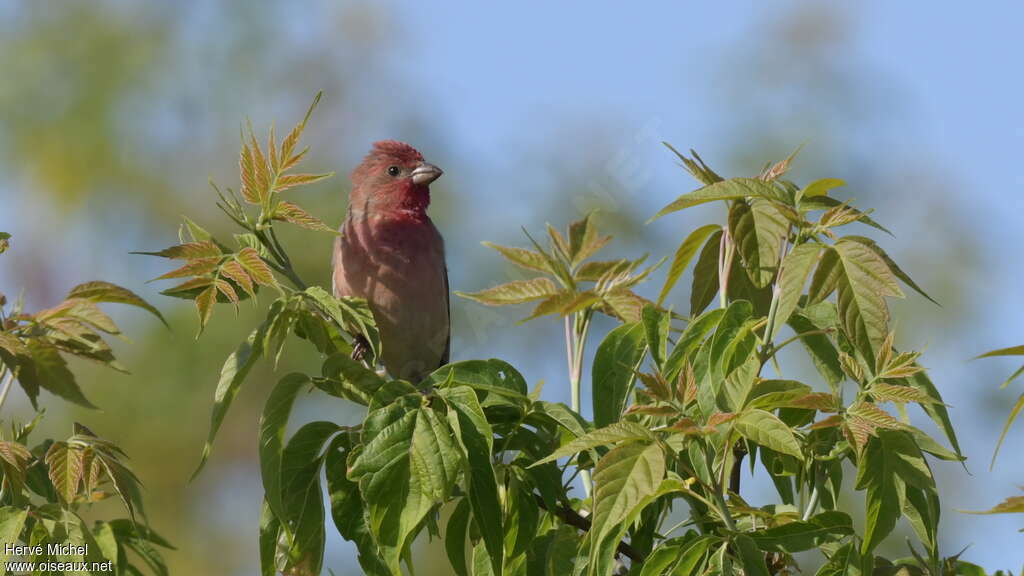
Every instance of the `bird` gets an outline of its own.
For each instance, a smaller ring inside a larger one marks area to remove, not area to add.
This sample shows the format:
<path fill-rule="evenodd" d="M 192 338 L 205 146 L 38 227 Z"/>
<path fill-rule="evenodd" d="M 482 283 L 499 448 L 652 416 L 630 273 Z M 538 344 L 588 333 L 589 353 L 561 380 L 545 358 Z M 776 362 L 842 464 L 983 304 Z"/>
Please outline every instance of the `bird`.
<path fill-rule="evenodd" d="M 363 297 L 367 302 L 379 328 L 381 343 L 380 360 L 391 377 L 417 383 L 431 372 L 448 363 L 450 352 L 450 318 L 448 277 L 443 237 L 426 212 L 430 203 L 430 184 L 443 174 L 440 168 L 425 161 L 421 153 L 408 144 L 392 139 L 373 143 L 370 153 L 352 172 L 347 216 L 341 226 L 333 248 L 332 279 L 334 297 Z"/>

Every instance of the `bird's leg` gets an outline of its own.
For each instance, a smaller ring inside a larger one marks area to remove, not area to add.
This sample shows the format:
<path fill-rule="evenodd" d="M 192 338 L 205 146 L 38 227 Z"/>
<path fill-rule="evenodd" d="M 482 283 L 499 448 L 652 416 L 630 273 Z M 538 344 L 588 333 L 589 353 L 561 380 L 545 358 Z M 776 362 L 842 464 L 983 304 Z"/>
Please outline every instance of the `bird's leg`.
<path fill-rule="evenodd" d="M 357 334 L 353 340 L 353 349 L 351 355 L 352 359 L 358 362 L 362 362 L 366 359 L 370 352 L 370 344 L 362 334 Z"/>

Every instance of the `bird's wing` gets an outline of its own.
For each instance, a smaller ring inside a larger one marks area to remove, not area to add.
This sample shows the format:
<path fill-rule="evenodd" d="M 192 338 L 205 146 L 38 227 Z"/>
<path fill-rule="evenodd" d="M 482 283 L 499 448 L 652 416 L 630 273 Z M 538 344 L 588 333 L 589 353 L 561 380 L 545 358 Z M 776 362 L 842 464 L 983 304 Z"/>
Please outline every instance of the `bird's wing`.
<path fill-rule="evenodd" d="M 448 273 L 447 267 L 445 265 L 444 276 L 444 283 L 445 287 L 444 291 L 445 305 L 447 312 L 447 333 L 446 346 L 442 356 L 440 366 L 443 366 L 449 363 L 450 358 L 451 338 L 451 318 L 450 297 Z"/>

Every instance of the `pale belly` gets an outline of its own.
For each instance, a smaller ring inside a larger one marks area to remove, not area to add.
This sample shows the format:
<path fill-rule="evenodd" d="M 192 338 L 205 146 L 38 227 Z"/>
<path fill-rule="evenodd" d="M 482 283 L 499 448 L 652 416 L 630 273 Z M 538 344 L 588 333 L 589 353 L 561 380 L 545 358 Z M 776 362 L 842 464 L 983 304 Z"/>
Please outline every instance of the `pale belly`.
<path fill-rule="evenodd" d="M 333 278 L 335 295 L 365 298 L 373 311 L 381 333 L 383 364 L 392 376 L 416 382 L 446 361 L 450 330 L 449 321 L 447 274 L 445 266 L 443 240 L 431 222 L 371 216 L 346 220 L 336 244 Z"/>

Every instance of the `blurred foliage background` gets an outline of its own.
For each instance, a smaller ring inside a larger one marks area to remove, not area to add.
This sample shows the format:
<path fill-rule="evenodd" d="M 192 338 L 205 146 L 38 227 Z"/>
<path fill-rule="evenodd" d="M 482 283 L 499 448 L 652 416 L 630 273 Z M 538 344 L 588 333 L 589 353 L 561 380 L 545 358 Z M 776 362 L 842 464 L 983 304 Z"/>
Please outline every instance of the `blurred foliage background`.
<path fill-rule="evenodd" d="M 998 362 L 966 363 L 976 353 L 1020 341 L 1024 196 L 1018 163 L 1022 80 L 1014 73 L 1023 42 L 1011 25 L 1022 17 L 1021 6 L 1007 4 L 969 13 L 951 7 L 893 6 L 879 2 L 844 8 L 807 2 L 696 7 L 657 2 L 641 10 L 584 5 L 422 6 L 407 2 L 305 2 L 80 0 L 57 3 L 0 0 L 0 229 L 13 233 L 12 248 L 0 261 L 0 291 L 12 296 L 24 288 L 30 310 L 56 302 L 75 282 L 101 278 L 133 288 L 167 312 L 172 331 L 131 313 L 116 318 L 133 338 L 117 351 L 132 376 L 81 366 L 81 383 L 101 412 L 84 413 L 41 398 L 52 414 L 43 433 L 68 434 L 73 417 L 124 446 L 146 487 L 150 521 L 180 549 L 169 555 L 172 572 L 182 574 L 252 574 L 256 566 L 256 529 L 261 492 L 256 461 L 256 420 L 273 372 L 263 363 L 227 418 L 209 467 L 194 483 L 186 482 L 199 457 L 219 367 L 259 312 L 244 306 L 238 323 L 216 321 L 197 344 L 192 304 L 161 297 L 145 280 L 161 273 L 162 262 L 128 253 L 171 245 L 183 212 L 214 231 L 226 230 L 206 181 L 236 186 L 238 130 L 249 116 L 261 133 L 273 119 L 282 127 L 297 121 L 314 93 L 326 92 L 306 136 L 313 149 L 309 170 L 339 172 L 297 201 L 333 226 L 343 218 L 348 173 L 375 139 L 396 138 L 412 143 L 447 172 L 434 188 L 432 215 L 447 238 L 452 288 L 469 291 L 497 283 L 513 273 L 478 242 L 522 243 L 520 224 L 538 231 L 546 220 L 561 225 L 589 209 L 599 209 L 602 229 L 615 234 L 614 256 L 667 255 L 705 212 L 643 224 L 659 206 L 694 186 L 659 141 L 696 148 L 720 174 L 751 174 L 805 142 L 794 178 L 844 177 L 858 206 L 877 207 L 876 218 L 903 232 L 899 238 L 875 237 L 943 306 L 912 298 L 896 307 L 900 339 L 912 346 L 929 345 L 924 361 L 949 402 L 970 466 L 937 465 L 947 555 L 971 545 L 964 557 L 989 567 L 1017 568 L 1023 558 L 1014 517 L 965 516 L 955 510 L 989 508 L 1022 479 L 1022 434 L 1010 434 L 994 472 L 986 467 L 1010 398 L 994 389 L 1012 366 Z M 548 399 L 568 399 L 557 324 L 514 325 L 520 314 L 454 301 L 454 359 L 500 356 L 517 365 L 531 381 L 545 380 Z M 284 238 L 304 278 L 328 286 L 330 236 L 294 230 Z M 358 573 L 350 547 L 332 539 L 326 564 L 338 575 Z M 350 406 L 320 402 L 301 407 L 308 416 L 356 417 Z M 294 344 L 278 372 L 311 365 L 310 350 Z M 30 406 L 19 396 L 3 416 L 30 419 Z M 772 494 L 761 482 L 743 484 L 750 502 Z M 902 209 L 922 198 L 926 209 Z"/>

